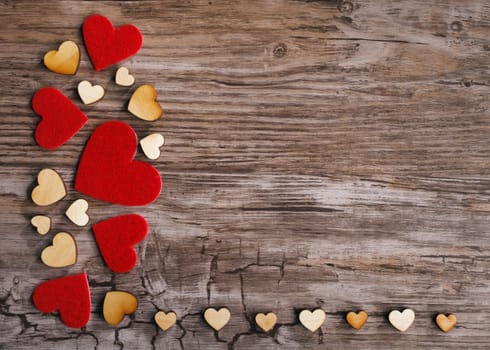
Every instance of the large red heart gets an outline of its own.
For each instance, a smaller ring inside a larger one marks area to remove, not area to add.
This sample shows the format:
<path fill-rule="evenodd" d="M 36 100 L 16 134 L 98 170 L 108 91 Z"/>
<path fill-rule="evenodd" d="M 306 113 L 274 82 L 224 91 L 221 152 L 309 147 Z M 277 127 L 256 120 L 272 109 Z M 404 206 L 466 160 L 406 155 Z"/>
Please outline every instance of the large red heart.
<path fill-rule="evenodd" d="M 75 189 L 97 199 L 117 204 L 133 206 L 145 205 L 154 201 L 161 191 L 162 181 L 158 171 L 151 165 L 145 162 L 133 160 L 137 149 L 137 137 L 133 129 L 125 123 L 118 121 L 109 121 L 95 129 L 86 146 L 79 165 L 75 182 Z"/>
<path fill-rule="evenodd" d="M 148 224 L 144 217 L 137 214 L 127 214 L 102 221 L 97 223 L 92 226 L 95 238 L 102 256 L 108 267 L 113 271 L 119 273 L 124 273 L 133 269 L 137 261 L 137 255 L 133 246 L 144 239 L 148 231 Z"/>
<path fill-rule="evenodd" d="M 89 288 L 87 277 L 85 273 L 78 274 L 50 280 L 39 284 L 35 289 L 32 296 L 34 305 L 43 313 L 50 313 L 58 310 L 62 322 L 68 326 L 74 328 L 80 328 L 86 325 L 90 318 L 91 304 Z"/>
<path fill-rule="evenodd" d="M 35 138 L 38 144 L 42 147 L 48 149 L 56 149 L 67 141 L 77 132 L 81 129 L 88 120 L 88 118 L 72 101 L 57 89 L 50 87 L 44 87 L 36 92 L 32 100 L 32 107 L 35 112 L 40 115 L 42 119 L 36 128 Z"/>
<path fill-rule="evenodd" d="M 129 24 L 123 25 L 116 29 L 112 24 L 109 19 L 101 15 L 90 15 L 84 22 L 82 29 L 85 43 L 87 51 L 94 66 L 97 71 L 101 70 L 127 58 L 137 53 L 142 45 L 143 38 L 138 28 Z"/>

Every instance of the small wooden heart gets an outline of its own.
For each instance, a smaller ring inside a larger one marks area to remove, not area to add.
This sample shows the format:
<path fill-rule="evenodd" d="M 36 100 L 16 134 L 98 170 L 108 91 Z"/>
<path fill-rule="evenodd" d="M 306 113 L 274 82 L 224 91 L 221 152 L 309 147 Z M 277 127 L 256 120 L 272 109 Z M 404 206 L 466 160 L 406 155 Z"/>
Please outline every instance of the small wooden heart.
<path fill-rule="evenodd" d="M 146 84 L 141 86 L 136 89 L 131 98 L 128 106 L 128 110 L 134 115 L 139 118 L 148 121 L 154 121 L 160 118 L 163 114 L 163 110 L 158 102 L 156 101 L 157 93 L 153 86 Z"/>
<path fill-rule="evenodd" d="M 77 249 L 75 241 L 73 237 L 68 233 L 64 232 L 60 232 L 54 236 L 52 245 L 47 247 L 42 251 L 41 255 L 41 259 L 44 264 L 50 267 L 64 267 L 69 266 L 75 264 L 77 257 Z"/>
<path fill-rule="evenodd" d="M 116 74 L 115 79 L 116 84 L 122 86 L 131 86 L 134 84 L 135 80 L 134 76 L 130 74 L 129 75 L 129 70 L 125 67 L 121 67 L 117 70 Z"/>
<path fill-rule="evenodd" d="M 413 310 L 409 309 L 406 309 L 402 311 L 404 312 L 398 312 L 400 311 L 396 310 L 391 311 L 388 317 L 391 324 L 397 329 L 402 332 L 405 332 L 411 326 L 414 321 L 415 317 L 415 314 Z"/>
<path fill-rule="evenodd" d="M 271 312 L 266 314 L 260 313 L 258 313 L 255 318 L 256 323 L 264 332 L 268 332 L 273 329 L 275 325 L 277 322 L 277 315 Z"/>
<path fill-rule="evenodd" d="M 38 175 L 37 179 L 39 185 L 34 188 L 31 194 L 31 197 L 35 204 L 42 206 L 46 206 L 54 203 L 60 200 L 65 197 L 67 193 L 65 185 L 60 175 L 55 171 L 51 169 L 42 169 Z"/>
<path fill-rule="evenodd" d="M 457 323 L 457 319 L 455 315 L 454 314 L 450 314 L 447 316 L 443 314 L 438 314 L 436 318 L 436 322 L 439 327 L 442 331 L 446 333 L 448 332 L 455 327 Z"/>
<path fill-rule="evenodd" d="M 31 224 L 35 227 L 36 227 L 38 233 L 42 235 L 44 235 L 48 233 L 51 227 L 51 220 L 48 216 L 36 215 L 38 216 L 34 216 L 31 220 Z"/>
<path fill-rule="evenodd" d="M 362 311 L 358 312 L 358 313 L 351 311 L 346 315 L 346 319 L 349 325 L 351 325 L 354 329 L 358 330 L 362 328 L 366 322 L 368 318 L 368 314 L 366 312 Z"/>
<path fill-rule="evenodd" d="M 88 209 L 88 202 L 83 199 L 78 199 L 74 201 L 66 211 L 65 214 L 75 225 L 80 226 L 85 226 L 89 221 L 89 217 L 86 213 Z"/>
<path fill-rule="evenodd" d="M 148 158 L 153 160 L 157 159 L 160 155 L 160 147 L 163 146 L 164 142 L 164 137 L 160 134 L 156 134 L 156 133 L 147 136 L 140 140 L 140 145 L 144 153 L 147 157 Z"/>
<path fill-rule="evenodd" d="M 326 316 L 325 312 L 321 309 L 319 308 L 311 312 L 312 311 L 306 309 L 301 311 L 299 315 L 299 319 L 302 325 L 306 328 L 312 332 L 314 332 L 325 322 Z"/>
<path fill-rule="evenodd" d="M 162 311 L 160 311 L 156 313 L 154 317 L 155 321 L 160 328 L 164 331 L 168 330 L 170 328 L 176 323 L 177 317 L 175 313 L 174 312 L 170 312 L 166 313 Z"/>
<path fill-rule="evenodd" d="M 77 44 L 72 41 L 65 41 L 59 46 L 58 50 L 53 50 L 46 53 L 44 57 L 44 63 L 47 68 L 52 71 L 58 73 L 62 74 L 71 75 L 75 74 L 77 71 L 80 59 L 80 52 Z"/>
<path fill-rule="evenodd" d="M 217 331 L 221 330 L 225 325 L 229 322 L 231 315 L 230 311 L 226 308 L 223 307 L 218 310 L 211 308 L 206 309 L 204 313 L 204 317 L 206 321 L 211 327 Z"/>
<path fill-rule="evenodd" d="M 103 315 L 106 322 L 111 325 L 116 325 L 120 323 L 123 319 L 125 315 L 131 314 L 135 312 L 138 306 L 138 301 L 136 297 L 132 294 L 127 292 L 121 291 L 111 291 L 106 293 L 103 306 Z"/>
<path fill-rule="evenodd" d="M 105 92 L 103 87 L 99 85 L 92 85 L 89 81 L 85 80 L 78 83 L 78 92 L 81 99 L 83 103 L 87 105 L 92 104 L 100 100 L 104 97 Z"/>

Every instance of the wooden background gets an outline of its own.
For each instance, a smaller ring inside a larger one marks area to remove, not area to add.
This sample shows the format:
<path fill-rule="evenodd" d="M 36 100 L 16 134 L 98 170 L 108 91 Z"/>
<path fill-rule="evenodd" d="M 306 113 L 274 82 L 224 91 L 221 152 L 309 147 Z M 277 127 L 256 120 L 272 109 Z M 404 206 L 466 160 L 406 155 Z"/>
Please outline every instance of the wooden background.
<path fill-rule="evenodd" d="M 335 1 L 308 0 L 2 1 L 0 7 L 0 240 L 0 348 L 11 349 L 415 349 L 490 349 L 490 122 L 489 105 L 490 2 L 485 0 Z M 162 132 L 167 140 L 161 158 L 153 162 L 162 175 L 164 187 L 159 199 L 147 207 L 128 208 L 102 203 L 73 191 L 74 174 L 84 144 L 96 126 L 113 119 L 127 121 L 141 138 L 152 132 Z M 108 16 L 116 26 L 129 22 L 139 27 L 145 37 L 142 51 L 124 63 L 136 77 L 137 84 L 154 84 L 167 115 L 155 123 L 135 119 L 125 109 L 133 89 L 114 85 L 115 66 L 96 74 L 84 49 L 80 28 L 84 18 L 93 12 Z M 115 275 L 105 267 L 92 236 L 90 224 L 128 211 L 140 213 L 148 219 L 151 233 L 138 248 L 140 260 L 133 272 Z M 32 137 L 39 119 L 29 107 L 35 90 L 52 85 L 70 96 L 91 119 L 81 132 L 56 151 L 41 150 Z M 91 322 L 82 330 L 66 328 L 55 315 L 43 315 L 32 306 L 31 294 L 36 285 L 45 280 L 83 271 L 89 276 L 93 304 Z M 38 256 L 56 232 L 64 230 L 75 235 L 80 253 L 76 266 L 56 270 L 43 265 Z M 29 198 L 38 172 L 47 166 L 61 172 L 70 190 L 66 199 L 50 207 L 37 207 Z M 100 306 L 106 291 L 113 289 L 135 292 L 141 305 L 136 313 L 115 328 L 104 323 Z M 82 48 L 81 66 L 76 76 L 62 76 L 50 72 L 42 65 L 42 56 L 65 40 L 75 40 Z M 218 335 L 204 323 L 201 315 L 206 306 L 227 306 L 233 314 L 230 322 Z M 84 78 L 107 88 L 106 98 L 92 106 L 83 106 L 74 88 Z M 298 324 L 298 310 L 319 307 L 326 309 L 328 319 L 319 332 L 311 333 Z M 89 200 L 91 221 L 88 227 L 76 228 L 63 213 L 77 197 Z M 390 326 L 386 317 L 390 310 L 410 307 L 416 311 L 415 323 L 404 335 Z M 280 323 L 269 336 L 258 330 L 252 321 L 256 312 L 276 311 Z M 151 319 L 158 309 L 176 311 L 179 323 L 167 332 L 160 331 Z M 28 221 L 35 214 L 51 215 L 55 228 L 45 237 L 38 235 Z M 440 312 L 457 314 L 459 325 L 447 335 L 439 331 L 432 318 Z M 363 309 L 371 318 L 361 331 L 352 330 L 344 321 L 346 311 Z"/>

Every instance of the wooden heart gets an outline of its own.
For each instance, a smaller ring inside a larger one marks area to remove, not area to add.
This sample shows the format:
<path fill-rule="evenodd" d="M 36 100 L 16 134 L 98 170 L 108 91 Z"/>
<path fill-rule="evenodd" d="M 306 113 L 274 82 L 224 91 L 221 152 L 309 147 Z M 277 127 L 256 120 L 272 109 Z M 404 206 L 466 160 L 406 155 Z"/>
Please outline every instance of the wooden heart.
<path fill-rule="evenodd" d="M 83 103 L 87 105 L 92 104 L 100 100 L 104 97 L 105 92 L 103 87 L 99 85 L 92 85 L 89 81 L 85 80 L 78 83 L 78 92 L 81 99 Z"/>
<path fill-rule="evenodd" d="M 204 317 L 206 321 L 214 330 L 218 331 L 220 330 L 229 322 L 231 315 L 230 311 L 226 308 L 223 307 L 218 310 L 211 308 L 206 309 L 204 313 Z"/>
<path fill-rule="evenodd" d="M 123 320 L 124 316 L 134 313 L 137 309 L 138 305 L 138 301 L 136 297 L 132 294 L 127 292 L 121 291 L 111 291 L 106 293 L 103 305 L 103 315 L 106 322 L 111 325 L 117 325 Z"/>
<path fill-rule="evenodd" d="M 65 41 L 59 46 L 58 50 L 54 50 L 47 52 L 44 56 L 44 63 L 47 68 L 52 71 L 61 74 L 72 75 L 76 73 L 78 69 L 80 58 L 80 52 L 79 48 L 75 42 L 71 41 Z"/>
<path fill-rule="evenodd" d="M 83 199 L 79 199 L 74 201 L 66 211 L 65 214 L 75 225 L 80 226 L 85 226 L 89 221 L 89 217 L 86 213 L 88 209 L 88 202 Z"/>
<path fill-rule="evenodd" d="M 352 311 L 346 315 L 346 319 L 350 326 L 351 325 L 354 329 L 358 330 L 362 328 L 366 322 L 368 318 L 368 314 L 366 312 L 362 311 L 356 313 Z"/>
<path fill-rule="evenodd" d="M 312 332 L 314 332 L 325 322 L 326 316 L 325 312 L 321 309 L 317 309 L 312 312 L 306 309 L 301 311 L 299 315 L 299 319 L 302 325 L 306 328 Z"/>
<path fill-rule="evenodd" d="M 125 67 L 120 67 L 116 72 L 115 81 L 117 85 L 124 86 L 131 86 L 134 84 L 135 80 L 134 76 L 130 74 L 129 75 L 129 70 Z"/>
<path fill-rule="evenodd" d="M 137 88 L 133 94 L 131 98 L 128 106 L 128 110 L 134 115 L 139 118 L 148 121 L 154 121 L 160 118 L 163 114 L 163 110 L 160 105 L 156 100 L 157 96 L 157 93 L 153 86 L 146 84 Z"/>
<path fill-rule="evenodd" d="M 36 227 L 38 233 L 42 235 L 44 235 L 48 233 L 51 227 L 51 220 L 48 216 L 36 215 L 38 216 L 34 216 L 31 220 L 31 224 L 35 227 Z"/>
<path fill-rule="evenodd" d="M 50 267 L 64 267 L 69 266 L 75 264 L 77 257 L 77 249 L 75 241 L 73 237 L 68 233 L 64 232 L 60 232 L 54 236 L 52 245 L 47 247 L 42 251 L 41 255 L 41 259 L 44 264 Z"/>
<path fill-rule="evenodd" d="M 164 137 L 160 134 L 156 134 L 156 133 L 147 136 L 140 140 L 140 145 L 144 153 L 147 157 L 148 158 L 154 160 L 159 158 L 160 154 L 160 147 L 163 146 L 164 142 Z"/>
<path fill-rule="evenodd" d="M 409 309 L 406 309 L 402 311 L 404 312 L 398 312 L 400 311 L 396 310 L 391 311 L 388 317 L 391 324 L 397 329 L 402 332 L 405 332 L 411 326 L 414 321 L 415 317 L 415 314 L 413 310 Z"/>
<path fill-rule="evenodd" d="M 277 316 L 273 313 L 271 312 L 266 314 L 260 313 L 258 313 L 255 318 L 256 323 L 263 331 L 268 332 L 273 329 L 275 325 L 277 322 Z"/>
<path fill-rule="evenodd" d="M 170 328 L 176 323 L 177 317 L 175 313 L 174 312 L 170 312 L 166 313 L 162 311 L 160 311 L 156 313 L 154 317 L 155 321 L 160 328 L 164 331 L 168 330 Z"/>
<path fill-rule="evenodd" d="M 446 333 L 448 332 L 455 327 L 457 323 L 457 319 L 455 315 L 454 314 L 450 314 L 447 316 L 443 314 L 438 314 L 436 318 L 436 322 L 439 327 L 442 331 Z"/>
<path fill-rule="evenodd" d="M 55 203 L 65 197 L 67 193 L 65 185 L 60 175 L 56 171 L 47 168 L 40 171 L 37 178 L 38 184 L 33 190 L 31 194 L 31 197 L 34 203 L 40 206 L 46 206 Z"/>

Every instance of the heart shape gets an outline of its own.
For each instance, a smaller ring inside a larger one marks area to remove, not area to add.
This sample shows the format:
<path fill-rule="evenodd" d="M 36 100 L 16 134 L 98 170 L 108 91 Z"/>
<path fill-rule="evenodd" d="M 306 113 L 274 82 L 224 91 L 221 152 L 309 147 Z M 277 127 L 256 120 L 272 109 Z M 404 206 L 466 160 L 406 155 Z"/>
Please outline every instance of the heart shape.
<path fill-rule="evenodd" d="M 205 310 L 204 315 L 204 317 L 206 321 L 214 330 L 218 331 L 220 330 L 229 322 L 231 315 L 230 311 L 226 308 L 223 307 L 217 311 L 217 310 L 213 308 L 209 308 Z"/>
<path fill-rule="evenodd" d="M 65 185 L 60 175 L 54 170 L 46 168 L 40 171 L 37 178 L 38 184 L 33 190 L 31 194 L 31 197 L 34 203 L 40 206 L 46 206 L 55 203 L 65 197 L 67 193 Z"/>
<path fill-rule="evenodd" d="M 273 329 L 275 325 L 277 322 L 277 317 L 273 312 L 265 314 L 261 313 L 258 313 L 255 318 L 256 323 L 263 331 L 268 332 Z"/>
<path fill-rule="evenodd" d="M 105 92 L 103 87 L 99 85 L 92 85 L 89 81 L 85 80 L 79 83 L 77 89 L 80 97 L 83 103 L 87 105 L 92 104 L 100 100 L 104 97 Z"/>
<path fill-rule="evenodd" d="M 88 202 L 83 199 L 79 199 L 74 201 L 66 211 L 65 214 L 75 225 L 80 226 L 85 226 L 89 221 L 89 217 L 86 213 L 88 209 Z"/>
<path fill-rule="evenodd" d="M 105 220 L 97 223 L 92 226 L 93 231 L 98 247 L 105 262 L 112 271 L 119 273 L 124 273 L 133 269 L 137 261 L 137 255 L 133 246 L 144 239 L 148 230 L 148 224 L 144 217 L 137 214 L 127 214 Z"/>
<path fill-rule="evenodd" d="M 125 67 L 120 67 L 116 72 L 115 81 L 117 85 L 124 86 L 131 86 L 134 84 L 135 80 L 134 76 L 130 74 L 129 75 L 129 70 Z"/>
<path fill-rule="evenodd" d="M 176 323 L 177 317 L 175 313 L 174 312 L 170 312 L 166 313 L 162 311 L 160 311 L 156 313 L 154 317 L 155 321 L 160 328 L 164 331 L 168 330 L 170 328 Z"/>
<path fill-rule="evenodd" d="M 48 233 L 51 227 L 51 220 L 48 216 L 36 215 L 38 216 L 34 216 L 31 220 L 31 224 L 35 227 L 36 227 L 38 233 L 42 235 L 44 235 Z"/>
<path fill-rule="evenodd" d="M 446 333 L 448 332 L 455 327 L 457 323 L 457 319 L 455 315 L 454 314 L 450 314 L 447 316 L 443 314 L 438 314 L 436 318 L 436 322 L 438 326 L 442 331 Z"/>
<path fill-rule="evenodd" d="M 351 325 L 354 329 L 358 330 L 362 328 L 367 321 L 368 317 L 368 314 L 364 311 L 359 311 L 358 313 L 351 311 L 346 315 L 346 319 L 349 325 Z"/>
<path fill-rule="evenodd" d="M 83 36 L 89 57 L 96 70 L 99 71 L 125 59 L 135 54 L 140 50 L 143 40 L 142 36 L 138 28 L 129 24 L 123 25 L 116 29 L 112 24 L 110 20 L 102 15 L 95 14 L 87 17 L 82 26 Z"/>
<path fill-rule="evenodd" d="M 109 121 L 95 129 L 86 146 L 79 165 L 75 182 L 75 189 L 97 199 L 117 204 L 132 206 L 140 206 L 149 204 L 157 198 L 161 190 L 162 182 L 158 171 L 148 163 L 140 161 L 133 161 L 137 148 L 137 138 L 133 129 L 125 123 L 117 121 Z"/>
<path fill-rule="evenodd" d="M 60 232 L 54 236 L 52 245 L 47 247 L 42 251 L 41 255 L 41 259 L 44 264 L 50 267 L 64 267 L 72 265 L 76 263 L 77 257 L 77 249 L 75 241 L 73 237 L 68 233 L 64 232 Z"/>
<path fill-rule="evenodd" d="M 128 107 L 128 111 L 137 117 L 143 120 L 150 121 L 154 121 L 160 118 L 163 114 L 163 110 L 159 103 L 156 101 L 157 93 L 153 86 L 146 84 L 137 88 L 131 97 Z"/>
<path fill-rule="evenodd" d="M 121 291 L 111 291 L 106 293 L 103 305 L 103 315 L 106 322 L 111 325 L 116 325 L 121 322 L 125 315 L 131 314 L 135 312 L 138 306 L 138 301 L 136 297 L 132 294 L 127 292 Z"/>
<path fill-rule="evenodd" d="M 144 153 L 149 159 L 154 160 L 158 159 L 160 155 L 160 147 L 163 146 L 164 142 L 164 137 L 160 134 L 154 133 L 156 134 L 151 134 L 147 136 L 140 140 L 140 145 Z"/>
<path fill-rule="evenodd" d="M 309 310 L 302 310 L 299 315 L 299 319 L 302 325 L 306 328 L 312 332 L 314 332 L 325 322 L 326 316 L 325 312 L 321 309 L 317 309 L 312 312 Z"/>
<path fill-rule="evenodd" d="M 77 71 L 79 65 L 80 57 L 80 51 L 78 45 L 72 41 L 65 41 L 59 46 L 58 50 L 54 50 L 47 52 L 44 56 L 44 63 L 47 68 L 53 72 L 68 75 L 74 75 Z"/>
<path fill-rule="evenodd" d="M 404 312 L 399 312 L 398 310 L 394 310 L 390 312 L 388 317 L 391 324 L 397 329 L 402 332 L 404 332 L 411 326 L 414 321 L 415 317 L 415 314 L 413 310 L 409 309 L 406 309 L 402 311 Z"/>
<path fill-rule="evenodd" d="M 80 328 L 86 325 L 90 318 L 91 301 L 88 282 L 86 274 L 83 273 L 50 280 L 42 283 L 35 288 L 32 297 L 35 307 L 43 313 L 50 313 L 58 310 L 62 322 L 68 326 L 74 328 Z"/>
<path fill-rule="evenodd" d="M 32 100 L 32 108 L 42 119 L 36 128 L 35 139 L 40 146 L 47 149 L 55 149 L 62 145 L 84 126 L 88 118 L 72 101 L 58 90 L 51 87 L 45 87 L 36 92 Z"/>

